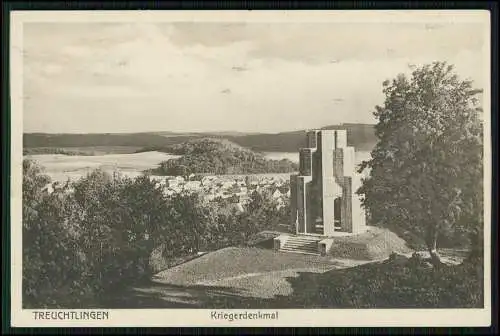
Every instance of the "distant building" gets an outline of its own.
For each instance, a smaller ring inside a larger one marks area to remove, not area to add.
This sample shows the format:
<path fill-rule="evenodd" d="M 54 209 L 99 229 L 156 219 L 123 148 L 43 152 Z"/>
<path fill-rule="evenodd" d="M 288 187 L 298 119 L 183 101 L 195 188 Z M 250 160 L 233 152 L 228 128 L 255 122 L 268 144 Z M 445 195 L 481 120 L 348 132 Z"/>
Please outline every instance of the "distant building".
<path fill-rule="evenodd" d="M 230 181 L 225 181 L 224 183 L 223 181 L 221 188 L 225 189 L 229 189 L 233 188 L 234 182 Z"/>
<path fill-rule="evenodd" d="M 49 183 L 47 184 L 46 184 L 44 188 L 43 187 L 42 191 L 48 194 L 52 194 L 53 193 L 55 188 L 54 187 L 53 183 Z"/>
<path fill-rule="evenodd" d="M 172 190 L 175 193 L 179 193 L 183 191 L 183 187 L 181 186 L 173 186 L 168 188 L 170 189 L 168 190 Z"/>
<path fill-rule="evenodd" d="M 354 147 L 347 146 L 347 135 L 345 130 L 314 130 L 306 133 L 307 147 L 300 149 L 300 163 L 299 174 L 290 176 L 290 196 L 292 215 L 291 222 L 295 224 L 297 234 L 304 234 L 326 236 L 333 235 L 335 231 L 339 231 L 353 234 L 362 232 L 366 229 L 365 212 L 361 205 L 361 200 L 355 192 L 361 181 L 360 177 L 355 170 L 355 151 Z"/>
<path fill-rule="evenodd" d="M 277 189 L 273 192 L 272 197 L 272 198 L 277 199 L 278 199 L 282 197 L 282 193 Z"/>
<path fill-rule="evenodd" d="M 257 176 L 253 175 L 247 175 L 245 178 L 245 184 L 248 186 L 254 185 L 258 185 L 259 181 L 259 178 Z"/>
<path fill-rule="evenodd" d="M 208 185 L 212 185 L 216 178 L 214 177 L 216 176 L 204 176 L 201 181 L 203 186 Z"/>
<path fill-rule="evenodd" d="M 201 182 L 199 181 L 189 181 L 185 183 L 184 188 L 190 190 L 200 190 L 201 188 Z"/>
<path fill-rule="evenodd" d="M 175 179 L 168 179 L 166 182 L 167 187 L 171 188 L 177 186 L 178 186 L 179 183 L 177 179 L 173 178 Z"/>
<path fill-rule="evenodd" d="M 164 191 L 165 195 L 169 196 L 173 196 L 176 192 L 175 191 L 171 189 L 168 189 Z"/>
<path fill-rule="evenodd" d="M 245 212 L 244 206 L 240 203 L 239 202 L 235 203 L 231 202 L 223 205 L 219 208 L 220 213 L 228 216 L 234 214 L 240 214 L 244 212 Z"/>

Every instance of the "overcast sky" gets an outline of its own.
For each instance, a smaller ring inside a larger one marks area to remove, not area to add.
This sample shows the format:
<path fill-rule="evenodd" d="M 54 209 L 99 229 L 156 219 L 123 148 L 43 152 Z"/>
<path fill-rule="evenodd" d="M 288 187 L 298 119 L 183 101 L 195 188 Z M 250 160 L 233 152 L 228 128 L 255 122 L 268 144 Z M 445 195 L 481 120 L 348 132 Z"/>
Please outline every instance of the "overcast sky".
<path fill-rule="evenodd" d="M 453 63 L 461 76 L 471 78 L 482 87 L 483 52 L 483 26 L 472 23 L 451 24 L 399 23 L 254 23 L 177 22 L 171 23 L 104 24 L 100 23 L 24 23 L 24 132 L 59 133 L 169 131 L 246 131 L 275 132 L 317 127 L 345 122 L 375 123 L 372 113 L 375 104 L 382 104 L 381 82 L 408 70 L 408 64 L 420 65 L 437 59 Z"/>

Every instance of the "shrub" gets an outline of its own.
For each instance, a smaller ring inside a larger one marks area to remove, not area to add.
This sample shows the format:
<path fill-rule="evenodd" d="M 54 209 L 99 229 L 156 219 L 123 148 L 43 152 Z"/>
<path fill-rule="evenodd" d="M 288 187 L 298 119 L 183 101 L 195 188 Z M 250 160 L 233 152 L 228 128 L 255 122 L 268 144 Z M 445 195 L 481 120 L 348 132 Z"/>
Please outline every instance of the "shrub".
<path fill-rule="evenodd" d="M 405 263 L 397 262 L 394 256 L 383 262 L 364 265 L 342 270 L 336 270 L 320 275 L 303 275 L 298 278 L 290 280 L 293 287 L 303 287 L 305 282 L 314 290 L 305 292 L 301 290 L 290 298 L 284 299 L 287 306 L 306 305 L 310 307 L 337 308 L 478 308 L 483 306 L 483 274 L 482 263 L 474 263 L 467 261 L 459 265 L 445 266 L 435 268 L 427 261 L 415 254 Z"/>

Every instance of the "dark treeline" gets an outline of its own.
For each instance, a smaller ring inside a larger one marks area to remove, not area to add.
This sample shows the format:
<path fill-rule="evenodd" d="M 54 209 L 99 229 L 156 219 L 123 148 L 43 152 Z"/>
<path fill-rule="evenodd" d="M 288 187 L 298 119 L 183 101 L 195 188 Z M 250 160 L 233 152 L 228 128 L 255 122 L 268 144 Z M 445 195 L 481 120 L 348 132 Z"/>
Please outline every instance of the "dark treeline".
<path fill-rule="evenodd" d="M 253 194 L 245 212 L 241 213 L 222 211 L 224 205 L 205 202 L 196 195 L 180 194 L 169 196 L 146 175 L 133 179 L 108 174 L 98 170 L 75 182 L 58 187 L 51 193 L 44 192 L 44 188 L 51 180 L 34 161 L 24 160 L 23 167 L 23 303 L 25 308 L 58 307 L 68 308 L 83 307 L 96 307 L 105 305 L 100 298 L 109 297 L 134 282 L 149 278 L 155 269 L 150 262 L 153 251 L 159 251 L 163 259 L 176 258 L 195 254 L 199 251 L 208 251 L 229 246 L 245 244 L 251 236 L 263 230 L 272 229 L 289 219 L 287 206 L 278 210 L 274 201 L 264 194 Z"/>
<path fill-rule="evenodd" d="M 33 148 L 24 148 L 23 151 L 23 155 L 29 155 L 52 154 L 57 154 L 73 156 L 90 156 L 94 155 L 94 153 L 87 151 L 74 150 L 70 150 L 62 148 L 54 147 L 37 147 Z"/>

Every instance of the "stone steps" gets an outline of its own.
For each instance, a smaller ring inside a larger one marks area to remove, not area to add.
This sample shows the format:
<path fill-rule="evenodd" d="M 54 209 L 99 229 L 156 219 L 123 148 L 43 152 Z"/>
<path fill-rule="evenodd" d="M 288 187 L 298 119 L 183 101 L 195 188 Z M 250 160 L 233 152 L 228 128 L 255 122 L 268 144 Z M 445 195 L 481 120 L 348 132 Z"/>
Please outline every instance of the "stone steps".
<path fill-rule="evenodd" d="M 293 253 L 309 255 L 313 255 L 317 256 L 320 254 L 316 252 L 302 251 L 304 250 L 288 249 L 283 248 L 279 250 L 282 252 L 289 253 Z"/>
<path fill-rule="evenodd" d="M 282 247 L 282 249 L 293 250 L 298 250 L 315 253 L 317 252 L 317 247 L 315 246 L 297 245 L 292 245 L 284 244 L 286 245 Z"/>
<path fill-rule="evenodd" d="M 286 252 L 307 254 L 314 255 L 319 255 L 318 248 L 318 243 L 320 239 L 315 237 L 301 236 L 291 236 L 280 249 L 281 251 Z"/>

